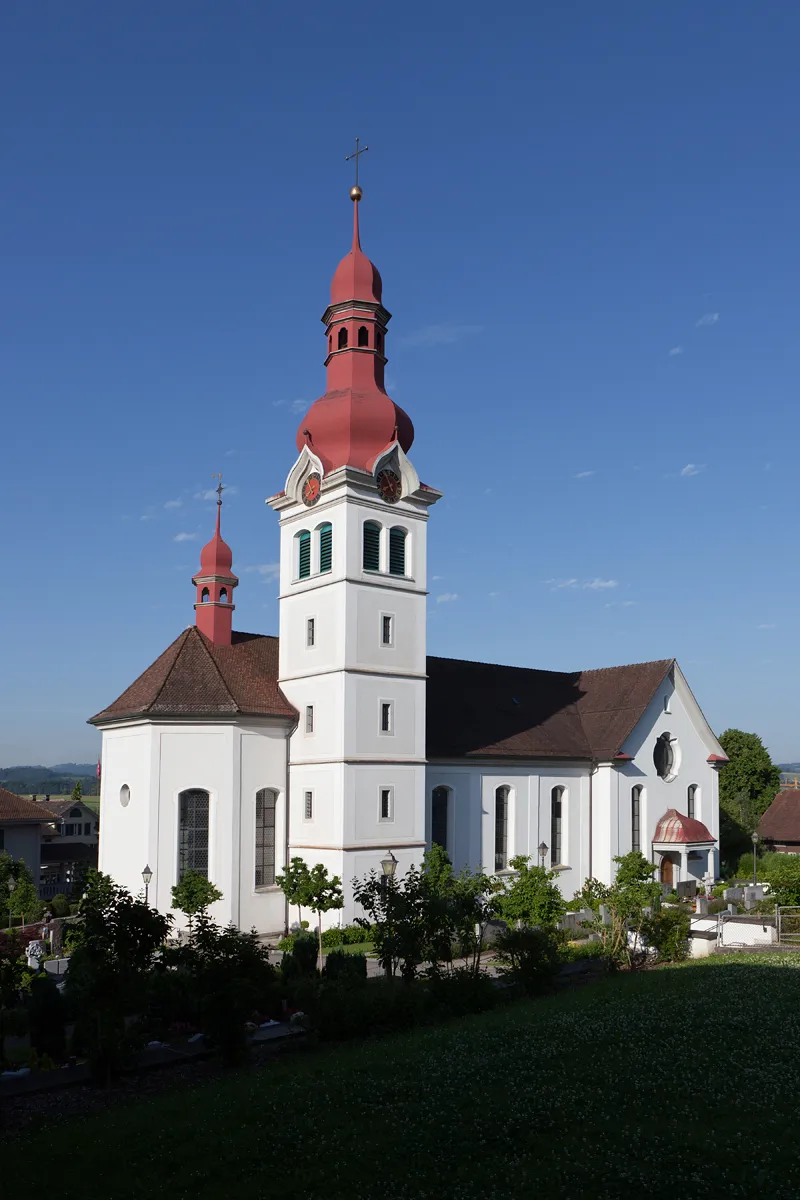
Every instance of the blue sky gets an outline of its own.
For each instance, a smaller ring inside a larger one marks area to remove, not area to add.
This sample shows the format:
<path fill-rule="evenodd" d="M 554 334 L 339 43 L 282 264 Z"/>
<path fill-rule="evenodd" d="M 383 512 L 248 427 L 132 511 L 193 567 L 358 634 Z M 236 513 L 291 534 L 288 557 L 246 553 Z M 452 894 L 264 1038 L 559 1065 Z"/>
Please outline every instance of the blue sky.
<path fill-rule="evenodd" d="M 220 469 L 230 485 L 223 521 L 239 576 L 236 627 L 276 633 L 277 520 L 263 499 L 283 486 L 301 413 L 324 389 L 322 315 L 334 266 L 350 244 L 350 170 L 343 160 L 357 134 L 371 146 L 363 161 L 362 243 L 383 273 L 385 302 L 394 315 L 387 340 L 389 390 L 417 425 L 412 457 L 422 478 L 447 493 L 431 514 L 429 652 L 566 670 L 677 656 L 714 729 L 735 725 L 761 733 L 777 759 L 800 757 L 794 683 L 800 665 L 795 544 L 798 340 L 798 7 L 781 3 L 724 2 L 507 4 L 275 5 L 264 0 L 118 1 L 5 0 L 0 13 L 0 96 L 4 182 L 0 197 L 0 393 L 4 405 L 1 763 L 92 758 L 100 739 L 83 721 L 119 694 L 193 619 L 191 578 L 214 517 L 205 493 Z"/>

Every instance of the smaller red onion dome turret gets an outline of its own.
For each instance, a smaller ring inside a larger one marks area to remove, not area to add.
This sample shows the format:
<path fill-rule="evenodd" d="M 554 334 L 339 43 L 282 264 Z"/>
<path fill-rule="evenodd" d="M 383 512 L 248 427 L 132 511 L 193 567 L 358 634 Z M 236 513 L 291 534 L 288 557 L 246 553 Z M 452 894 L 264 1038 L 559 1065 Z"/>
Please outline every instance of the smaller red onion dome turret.
<path fill-rule="evenodd" d="M 218 489 L 216 526 L 214 536 L 201 550 L 199 571 L 192 581 L 196 588 L 196 599 L 195 606 L 197 628 L 216 645 L 232 645 L 232 616 L 235 606 L 232 601 L 232 594 L 239 581 L 232 571 L 232 550 L 221 537 L 220 526 L 222 484 Z"/>

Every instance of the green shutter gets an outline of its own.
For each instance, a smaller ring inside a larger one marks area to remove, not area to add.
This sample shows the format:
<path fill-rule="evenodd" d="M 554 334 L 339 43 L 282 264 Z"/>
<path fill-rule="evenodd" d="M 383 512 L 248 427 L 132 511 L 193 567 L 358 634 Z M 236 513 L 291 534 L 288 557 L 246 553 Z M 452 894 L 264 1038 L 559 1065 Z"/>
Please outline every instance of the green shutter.
<path fill-rule="evenodd" d="M 363 539 L 363 570 L 380 571 L 380 526 L 372 522 L 366 522 L 364 526 Z"/>
<path fill-rule="evenodd" d="M 303 531 L 298 535 L 299 539 L 299 562 L 298 577 L 301 579 L 309 577 L 311 573 L 311 537 L 309 531 Z"/>
<path fill-rule="evenodd" d="M 332 527 L 330 522 L 320 527 L 319 535 L 320 537 L 320 572 L 326 572 L 332 570 Z"/>
<path fill-rule="evenodd" d="M 406 568 L 405 561 L 405 547 L 406 535 L 405 531 L 399 528 L 391 528 L 389 538 L 389 569 L 391 574 L 396 575 L 405 575 Z"/>

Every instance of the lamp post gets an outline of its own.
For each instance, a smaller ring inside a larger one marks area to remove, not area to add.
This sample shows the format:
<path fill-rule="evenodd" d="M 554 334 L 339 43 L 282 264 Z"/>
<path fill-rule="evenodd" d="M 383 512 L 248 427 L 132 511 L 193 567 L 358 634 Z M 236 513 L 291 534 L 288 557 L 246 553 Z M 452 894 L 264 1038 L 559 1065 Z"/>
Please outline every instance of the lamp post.
<path fill-rule="evenodd" d="M 757 886 L 757 849 L 759 841 L 759 835 L 757 831 L 754 831 L 751 836 L 753 847 L 753 887 Z"/>
<path fill-rule="evenodd" d="M 538 852 L 540 857 L 541 863 L 541 867 L 544 868 L 545 866 L 545 861 L 548 850 L 548 846 L 542 841 L 538 847 Z"/>
<path fill-rule="evenodd" d="M 385 915 L 388 919 L 389 887 L 389 880 L 394 878 L 396 871 L 398 861 L 390 849 L 381 861 L 382 874 L 381 879 L 381 888 L 384 900 Z M 392 962 L 390 957 L 386 962 L 385 967 L 385 973 L 387 978 L 392 978 Z"/>
<path fill-rule="evenodd" d="M 142 872 L 142 877 L 145 888 L 145 904 L 148 905 L 149 897 L 149 886 L 152 880 L 153 871 L 147 864 Z"/>

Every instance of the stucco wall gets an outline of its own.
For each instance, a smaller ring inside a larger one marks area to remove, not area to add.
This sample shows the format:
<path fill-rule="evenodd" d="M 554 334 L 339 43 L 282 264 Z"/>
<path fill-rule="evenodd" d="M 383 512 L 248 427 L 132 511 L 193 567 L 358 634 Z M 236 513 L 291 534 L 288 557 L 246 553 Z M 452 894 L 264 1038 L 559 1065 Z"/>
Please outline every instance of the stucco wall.
<path fill-rule="evenodd" d="M 23 860 L 31 873 L 34 883 L 38 887 L 40 875 L 40 836 L 42 827 L 38 824 L 8 824 L 2 826 L 4 849 L 15 861 Z"/>

